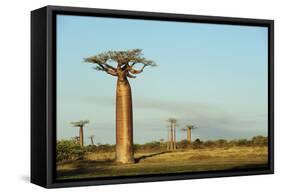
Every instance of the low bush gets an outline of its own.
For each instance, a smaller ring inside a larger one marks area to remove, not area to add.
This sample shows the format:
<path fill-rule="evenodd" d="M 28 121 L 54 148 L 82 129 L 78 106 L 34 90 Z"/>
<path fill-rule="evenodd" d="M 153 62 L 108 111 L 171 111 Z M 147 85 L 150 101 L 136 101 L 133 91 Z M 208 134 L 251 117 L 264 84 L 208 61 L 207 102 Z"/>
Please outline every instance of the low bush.
<path fill-rule="evenodd" d="M 81 159 L 83 159 L 84 155 L 86 151 L 84 148 L 80 147 L 81 146 L 74 141 L 72 140 L 59 140 L 58 142 L 57 140 L 56 151 L 56 158 L 57 162 L 68 160 Z"/>

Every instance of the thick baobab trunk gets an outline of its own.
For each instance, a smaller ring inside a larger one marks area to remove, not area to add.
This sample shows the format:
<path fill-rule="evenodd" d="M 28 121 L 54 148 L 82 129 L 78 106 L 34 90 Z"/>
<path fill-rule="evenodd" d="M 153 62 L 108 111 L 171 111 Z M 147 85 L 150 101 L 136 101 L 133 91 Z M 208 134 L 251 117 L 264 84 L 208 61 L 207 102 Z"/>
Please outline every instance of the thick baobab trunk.
<path fill-rule="evenodd" d="M 85 146 L 84 145 L 83 132 L 83 128 L 84 127 L 80 126 L 79 133 L 79 142 L 81 147 Z"/>
<path fill-rule="evenodd" d="M 116 95 L 116 161 L 122 163 L 134 163 L 133 150 L 133 120 L 132 105 L 132 101 L 131 90 L 129 82 L 125 79 L 121 80 L 118 78 L 117 84 Z"/>
<path fill-rule="evenodd" d="M 192 129 L 188 128 L 187 133 L 187 142 L 190 143 L 191 143 L 191 130 Z"/>

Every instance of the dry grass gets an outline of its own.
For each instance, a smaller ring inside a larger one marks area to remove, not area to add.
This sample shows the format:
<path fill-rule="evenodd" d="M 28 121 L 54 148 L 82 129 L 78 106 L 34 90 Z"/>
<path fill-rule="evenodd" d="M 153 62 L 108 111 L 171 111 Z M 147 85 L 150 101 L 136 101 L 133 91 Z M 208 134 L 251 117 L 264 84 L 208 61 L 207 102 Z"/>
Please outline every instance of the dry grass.
<path fill-rule="evenodd" d="M 267 163 L 267 147 L 233 147 L 229 148 L 214 148 L 194 149 L 178 150 L 174 152 L 142 153 L 135 153 L 135 156 L 137 163 L 133 164 L 121 165 L 114 162 L 115 152 L 99 153 L 88 153 L 83 160 L 66 162 L 57 164 L 57 168 L 59 179 L 80 178 L 116 176 L 130 175 L 151 174 L 185 172 L 218 170 L 250 168 L 264 167 Z"/>

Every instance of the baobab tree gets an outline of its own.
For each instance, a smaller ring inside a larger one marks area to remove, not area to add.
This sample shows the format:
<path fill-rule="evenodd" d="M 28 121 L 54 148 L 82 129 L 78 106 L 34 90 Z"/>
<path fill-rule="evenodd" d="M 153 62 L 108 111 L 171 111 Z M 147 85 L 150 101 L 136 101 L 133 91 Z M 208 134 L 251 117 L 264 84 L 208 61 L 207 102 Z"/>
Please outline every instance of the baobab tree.
<path fill-rule="evenodd" d="M 102 71 L 112 76 L 117 77 L 116 100 L 116 161 L 122 163 L 134 163 L 133 150 L 133 120 L 132 103 L 132 99 L 131 88 L 129 83 L 128 78 L 136 78 L 136 74 L 142 73 L 145 67 L 151 66 L 152 67 L 157 65 L 153 61 L 142 57 L 142 49 L 131 49 L 133 50 L 121 51 L 110 51 L 99 54 L 85 59 L 85 61 L 97 65 L 93 68 L 98 71 Z M 136 69 L 135 66 L 138 64 L 142 65 L 141 69 Z"/>
<path fill-rule="evenodd" d="M 94 145 L 94 135 L 90 135 L 89 138 L 91 142 L 91 145 Z"/>
<path fill-rule="evenodd" d="M 177 119 L 173 118 L 169 118 L 167 121 L 169 122 L 170 130 L 168 132 L 169 136 L 168 134 L 168 150 L 175 150 L 176 148 L 176 131 Z"/>
<path fill-rule="evenodd" d="M 186 126 L 186 127 L 181 130 L 186 131 L 187 131 L 187 143 L 191 143 L 191 130 L 198 128 L 197 127 L 193 125 L 189 124 L 187 125 Z"/>
<path fill-rule="evenodd" d="M 170 130 L 171 132 L 171 127 L 169 126 L 167 126 L 168 131 L 167 132 L 167 150 L 170 150 L 170 142 L 171 138 L 170 135 L 171 137 Z"/>
<path fill-rule="evenodd" d="M 164 143 L 164 139 L 162 137 L 159 141 L 160 145 L 160 149 L 162 152 L 162 148 Z"/>
<path fill-rule="evenodd" d="M 80 120 L 82 121 L 72 122 L 70 123 L 75 127 L 79 127 L 79 143 L 82 148 L 84 145 L 83 129 L 84 125 L 88 124 L 90 122 L 87 120 Z"/>
<path fill-rule="evenodd" d="M 92 127 L 89 131 L 90 131 L 90 135 L 87 137 L 90 139 L 91 145 L 94 145 L 94 137 L 93 133 L 94 135 L 93 131 L 94 131 Z"/>

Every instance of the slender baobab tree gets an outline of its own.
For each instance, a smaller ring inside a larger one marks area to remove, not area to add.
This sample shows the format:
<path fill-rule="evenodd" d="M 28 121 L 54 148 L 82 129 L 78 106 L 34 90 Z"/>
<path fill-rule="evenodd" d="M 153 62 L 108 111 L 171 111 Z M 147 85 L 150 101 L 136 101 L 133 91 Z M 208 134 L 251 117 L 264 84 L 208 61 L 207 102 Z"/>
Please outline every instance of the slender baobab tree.
<path fill-rule="evenodd" d="M 152 67 L 157 65 L 154 62 L 143 57 L 142 56 L 142 50 L 138 49 L 131 49 L 133 50 L 121 51 L 110 51 L 99 54 L 95 56 L 89 57 L 85 59 L 85 62 L 94 63 L 96 66 L 93 68 L 98 71 L 102 71 L 112 76 L 117 76 L 116 101 L 116 161 L 123 163 L 134 163 L 133 150 L 133 120 L 132 101 L 131 88 L 129 83 L 128 78 L 136 78 L 136 74 L 142 73 L 145 67 L 151 66 Z M 135 69 L 136 64 L 141 64 L 142 66 L 139 70 Z"/>
<path fill-rule="evenodd" d="M 173 136 L 174 140 L 173 138 L 174 145 L 173 143 L 174 149 L 173 147 L 174 150 L 177 149 L 177 141 L 176 136 L 177 138 L 176 133 L 177 119 L 174 123 L 174 127 L 173 125 L 174 131 L 173 129 L 174 133 Z"/>
<path fill-rule="evenodd" d="M 175 150 L 176 148 L 176 131 L 177 119 L 173 118 L 169 118 L 167 121 L 169 122 L 170 128 L 168 138 L 169 138 L 168 141 L 169 141 L 168 144 L 168 150 Z"/>
<path fill-rule="evenodd" d="M 187 131 L 187 143 L 191 143 L 191 130 L 198 128 L 197 127 L 193 125 L 189 124 L 187 125 L 186 126 L 186 127 L 181 130 L 186 131 Z"/>
<path fill-rule="evenodd" d="M 93 128 L 92 128 L 88 131 L 90 131 L 90 135 L 87 137 L 90 139 L 91 145 L 94 145 L 94 134 L 93 136 L 94 132 L 93 134 Z"/>
<path fill-rule="evenodd" d="M 170 150 L 170 129 L 171 131 L 170 126 L 167 126 L 168 131 L 167 132 L 167 150 Z"/>
<path fill-rule="evenodd" d="M 94 145 L 94 135 L 90 135 L 89 138 L 91 142 L 91 145 Z"/>
<path fill-rule="evenodd" d="M 160 145 L 160 151 L 162 151 L 162 148 L 164 143 L 164 139 L 162 137 L 159 141 Z"/>
<path fill-rule="evenodd" d="M 84 145 L 83 129 L 84 125 L 88 124 L 90 122 L 87 120 L 80 120 L 82 121 L 72 122 L 70 123 L 75 127 L 79 127 L 79 143 L 82 148 Z"/>

